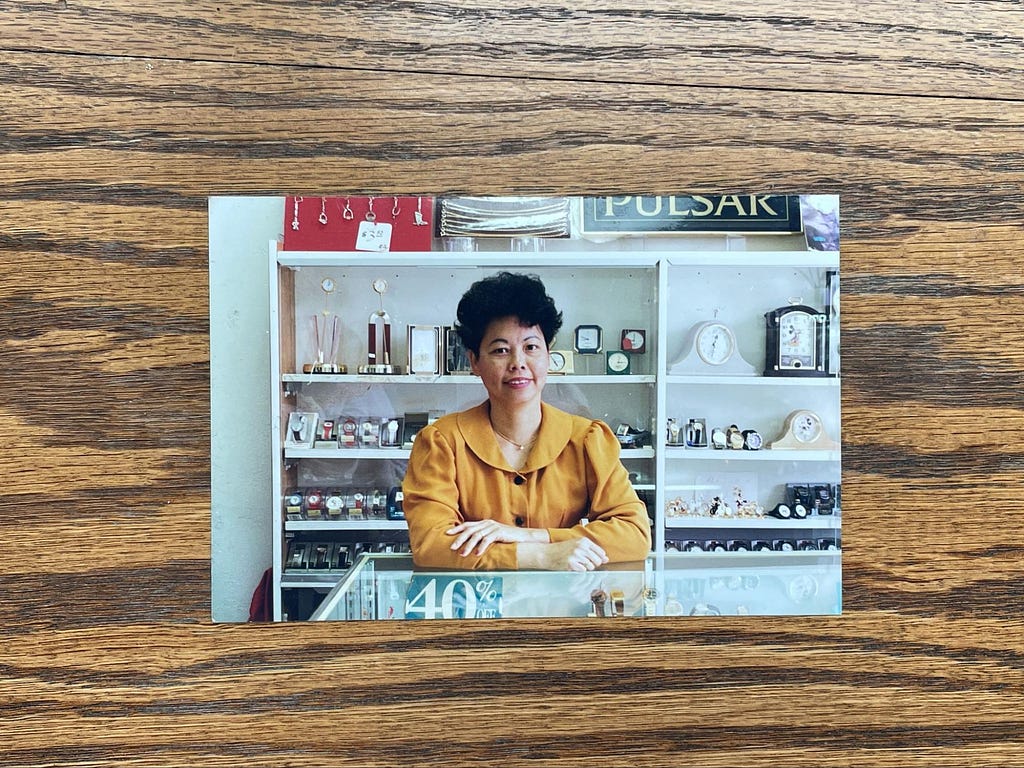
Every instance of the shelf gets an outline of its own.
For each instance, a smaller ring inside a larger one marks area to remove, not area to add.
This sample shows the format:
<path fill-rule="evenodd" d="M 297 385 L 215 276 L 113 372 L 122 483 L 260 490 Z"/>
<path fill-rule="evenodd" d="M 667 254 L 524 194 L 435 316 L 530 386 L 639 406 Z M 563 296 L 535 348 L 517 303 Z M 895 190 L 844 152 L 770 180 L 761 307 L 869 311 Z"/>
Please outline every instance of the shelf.
<path fill-rule="evenodd" d="M 803 551 L 780 552 L 776 551 L 754 552 L 686 552 L 666 551 L 663 557 L 679 560 L 691 561 L 695 563 L 705 561 L 719 565 L 727 563 L 731 565 L 756 566 L 759 558 L 788 561 L 795 565 L 806 561 L 825 561 L 825 564 L 832 564 L 840 560 L 842 550 L 811 550 Z"/>
<path fill-rule="evenodd" d="M 285 459 L 317 459 L 340 460 L 363 459 L 385 460 L 389 459 L 408 460 L 412 449 L 398 448 L 289 448 L 284 451 Z M 655 452 L 653 448 L 647 448 L 622 449 L 619 456 L 624 459 L 631 459 L 654 458 Z"/>
<path fill-rule="evenodd" d="M 342 519 L 338 520 L 291 520 L 285 521 L 285 531 L 339 531 L 362 530 L 407 530 L 407 523 L 403 520 L 392 520 L 377 518 L 367 518 L 363 520 Z"/>
<path fill-rule="evenodd" d="M 797 267 L 839 268 L 839 251 L 809 251 L 698 251 L 649 253 L 665 259 L 672 266 L 692 266 L 713 267 L 732 266 Z"/>
<path fill-rule="evenodd" d="M 683 460 L 732 461 L 765 461 L 838 462 L 840 458 L 840 451 L 824 451 L 777 449 L 764 449 L 752 451 L 729 449 L 689 448 L 672 446 L 665 448 L 665 455 L 667 459 Z"/>
<path fill-rule="evenodd" d="M 521 267 L 530 266 L 545 267 L 572 266 L 608 268 L 638 266 L 654 268 L 659 260 L 665 258 L 666 253 L 635 251 L 624 252 L 603 251 L 598 253 L 578 251 L 507 252 L 503 251 L 445 252 L 434 251 L 404 252 L 337 252 L 277 251 L 276 260 L 281 266 L 293 268 L 301 267 L 368 266 L 422 267 L 427 268 L 445 267 L 463 270 L 491 269 L 495 267 Z"/>
<path fill-rule="evenodd" d="M 505 266 L 551 266 L 618 267 L 639 266 L 654 267 L 661 259 L 673 266 L 741 266 L 838 268 L 840 255 L 835 251 L 698 251 L 667 249 L 639 251 L 553 251 L 531 252 L 475 251 L 471 253 L 427 251 L 417 252 L 359 252 L 277 251 L 276 262 L 285 267 L 365 266 L 371 256 L 373 266 L 446 267 L 465 269 L 483 269 Z M 473 262 L 467 265 L 467 258 Z"/>
<path fill-rule="evenodd" d="M 767 517 L 763 518 L 754 518 L 682 517 L 665 517 L 665 529 L 690 529 L 695 528 L 741 530 L 751 529 L 778 530 L 808 529 L 817 530 L 841 530 L 841 516 L 811 515 L 801 520 L 792 519 L 784 520 Z"/>
<path fill-rule="evenodd" d="M 408 374 L 377 375 L 365 374 L 321 374 L 287 373 L 281 376 L 283 383 L 304 385 L 317 384 L 343 384 L 347 383 L 366 384 L 394 384 L 427 385 L 442 384 L 465 385 L 482 385 L 480 378 L 474 375 L 430 375 Z"/>
<path fill-rule="evenodd" d="M 343 460 L 363 458 L 368 459 L 408 459 L 411 449 L 395 448 L 289 448 L 284 451 L 285 458 L 302 459 L 316 458 L 321 459 L 339 459 Z"/>
<path fill-rule="evenodd" d="M 331 589 L 344 577 L 349 569 L 332 571 L 292 573 L 285 569 L 280 584 L 281 588 L 322 588 Z"/>
<path fill-rule="evenodd" d="M 688 375 L 667 375 L 663 378 L 667 384 L 728 385 L 767 387 L 787 386 L 805 388 L 810 387 L 839 388 L 841 379 L 837 377 L 791 377 L 753 376 L 725 376 L 690 374 Z"/>
<path fill-rule="evenodd" d="M 348 383 L 365 384 L 440 385 L 476 385 L 482 387 L 482 383 L 478 376 L 470 375 L 397 375 L 341 374 L 301 374 L 291 373 L 282 375 L 282 381 L 286 384 L 311 385 L 320 384 L 344 384 Z M 603 374 L 595 375 L 557 374 L 548 374 L 547 385 L 571 384 L 576 385 L 605 384 L 655 384 L 657 379 L 655 375 L 647 374 L 613 375 Z"/>

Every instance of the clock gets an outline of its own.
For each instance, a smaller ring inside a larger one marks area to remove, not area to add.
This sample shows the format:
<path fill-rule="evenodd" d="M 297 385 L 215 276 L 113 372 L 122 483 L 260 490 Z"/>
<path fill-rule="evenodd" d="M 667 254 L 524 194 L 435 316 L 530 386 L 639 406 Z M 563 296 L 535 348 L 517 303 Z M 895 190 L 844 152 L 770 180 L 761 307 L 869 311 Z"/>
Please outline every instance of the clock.
<path fill-rule="evenodd" d="M 735 333 L 727 323 L 717 320 L 699 322 L 691 328 L 688 334 L 682 357 L 669 368 L 669 375 L 687 374 L 712 375 L 758 375 L 755 367 L 745 360 L 740 353 Z"/>
<path fill-rule="evenodd" d="M 838 450 L 841 446 L 829 437 L 825 431 L 821 417 L 816 413 L 807 409 L 799 409 L 790 413 L 785 420 L 781 437 L 770 445 L 770 449 L 825 450 Z"/>
<path fill-rule="evenodd" d="M 574 331 L 574 347 L 576 352 L 580 354 L 598 354 L 602 351 L 603 345 L 603 333 L 601 327 L 597 325 L 579 325 Z"/>
<path fill-rule="evenodd" d="M 801 304 L 792 304 L 765 313 L 766 345 L 764 376 L 812 376 L 822 377 L 828 375 L 827 354 L 825 343 L 825 332 L 828 316 L 809 306 Z"/>
<path fill-rule="evenodd" d="M 325 293 L 330 294 L 334 292 L 336 287 L 335 281 L 329 277 L 325 277 L 321 282 L 321 288 Z"/>
<path fill-rule="evenodd" d="M 388 288 L 388 284 L 386 280 L 381 278 L 378 278 L 373 280 L 371 284 L 374 291 L 381 295 L 387 292 Z"/>
<path fill-rule="evenodd" d="M 625 375 L 631 373 L 631 359 L 629 353 L 622 351 L 608 351 L 606 354 L 606 373 L 610 375 Z"/>
<path fill-rule="evenodd" d="M 550 350 L 549 355 L 549 374 L 569 374 L 574 373 L 574 355 L 573 351 L 567 350 Z"/>
<path fill-rule="evenodd" d="M 620 348 L 624 351 L 640 354 L 647 352 L 646 337 L 646 331 L 642 329 L 623 329 L 621 337 Z"/>

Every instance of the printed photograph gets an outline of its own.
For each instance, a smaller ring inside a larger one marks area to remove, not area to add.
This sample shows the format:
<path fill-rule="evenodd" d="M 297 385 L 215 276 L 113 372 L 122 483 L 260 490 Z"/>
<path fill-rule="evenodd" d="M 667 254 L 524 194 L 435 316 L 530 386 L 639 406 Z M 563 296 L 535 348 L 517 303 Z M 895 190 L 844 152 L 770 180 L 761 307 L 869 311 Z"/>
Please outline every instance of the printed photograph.
<path fill-rule="evenodd" d="M 210 200 L 212 599 L 214 621 L 491 620 L 514 617 L 609 619 L 652 616 L 841 614 L 842 607 L 839 206 L 837 196 L 725 195 L 566 197 L 362 196 L 217 197 Z"/>

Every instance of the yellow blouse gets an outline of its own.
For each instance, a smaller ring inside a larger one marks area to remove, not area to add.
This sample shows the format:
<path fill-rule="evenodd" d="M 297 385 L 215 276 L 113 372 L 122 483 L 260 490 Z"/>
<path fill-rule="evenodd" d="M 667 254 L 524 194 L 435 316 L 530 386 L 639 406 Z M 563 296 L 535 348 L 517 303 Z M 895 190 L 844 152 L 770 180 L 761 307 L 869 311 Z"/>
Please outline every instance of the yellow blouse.
<path fill-rule="evenodd" d="M 643 560 L 651 546 L 650 530 L 645 505 L 639 500 L 620 461 L 620 449 L 617 439 L 605 422 L 572 415 L 543 403 L 540 431 L 523 468 L 517 472 L 507 464 L 489 423 L 489 402 L 465 411 L 446 415 L 417 433 L 403 484 L 403 507 L 408 524 L 414 561 L 420 567 L 501 570 L 514 570 L 517 566 L 516 543 L 495 543 L 482 555 L 471 554 L 464 557 L 449 548 L 455 537 L 444 532 L 461 522 L 492 518 L 504 524 L 547 529 L 552 543 L 584 535 L 602 546 L 611 562 Z"/>

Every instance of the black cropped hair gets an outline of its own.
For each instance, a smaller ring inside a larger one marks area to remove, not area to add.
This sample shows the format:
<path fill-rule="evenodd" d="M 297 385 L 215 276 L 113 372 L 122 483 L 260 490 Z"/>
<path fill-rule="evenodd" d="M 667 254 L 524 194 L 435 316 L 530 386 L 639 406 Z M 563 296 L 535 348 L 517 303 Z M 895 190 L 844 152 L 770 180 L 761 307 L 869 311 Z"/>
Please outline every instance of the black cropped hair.
<path fill-rule="evenodd" d="M 546 343 L 550 346 L 562 324 L 562 313 L 558 311 L 552 298 L 548 296 L 544 285 L 537 275 L 504 271 L 475 282 L 462 297 L 458 305 L 456 329 L 464 346 L 477 356 L 488 325 L 495 320 L 511 316 L 517 318 L 520 325 L 525 327 L 539 326 L 544 335 Z"/>

